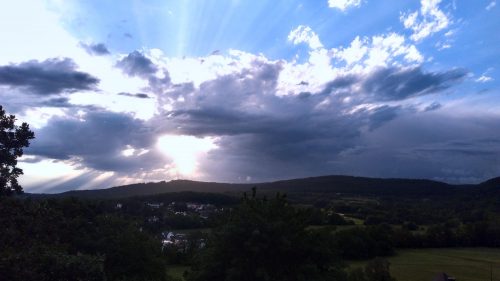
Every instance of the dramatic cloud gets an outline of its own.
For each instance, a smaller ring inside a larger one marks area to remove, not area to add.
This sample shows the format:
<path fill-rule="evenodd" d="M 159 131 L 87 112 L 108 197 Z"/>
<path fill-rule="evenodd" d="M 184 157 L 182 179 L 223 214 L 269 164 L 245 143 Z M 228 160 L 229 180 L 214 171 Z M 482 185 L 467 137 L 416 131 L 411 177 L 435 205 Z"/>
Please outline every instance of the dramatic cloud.
<path fill-rule="evenodd" d="M 135 93 L 135 94 L 124 92 L 120 92 L 122 93 L 118 93 L 118 95 L 132 97 L 143 99 L 147 99 L 151 97 L 146 94 L 142 93 Z"/>
<path fill-rule="evenodd" d="M 87 43 L 80 42 L 80 45 L 88 54 L 93 55 L 101 56 L 104 55 L 109 55 L 110 53 L 106 46 L 102 43 L 91 43 L 87 44 Z"/>
<path fill-rule="evenodd" d="M 415 12 L 403 14 L 400 18 L 401 22 L 403 23 L 405 28 L 410 29 L 414 32 L 413 33 L 410 38 L 415 41 L 420 41 L 433 34 L 445 29 L 450 25 L 451 21 L 448 17 L 439 7 L 441 0 L 421 0 L 421 6 L 420 11 L 415 11 Z"/>
<path fill-rule="evenodd" d="M 431 111 L 436 110 L 442 108 L 442 105 L 441 104 L 437 102 L 433 102 L 433 103 L 429 105 L 424 108 L 424 111 Z"/>
<path fill-rule="evenodd" d="M 361 142 L 365 133 L 376 130 L 403 115 L 415 114 L 416 110 L 411 107 L 365 104 L 400 101 L 410 98 L 442 92 L 461 80 L 467 73 L 461 69 L 444 72 L 424 72 L 418 67 L 397 67 L 381 68 L 365 73 L 354 73 L 334 78 L 320 91 L 281 96 L 276 93 L 283 67 L 282 62 L 253 57 L 251 62 L 246 68 L 202 83 L 198 88 L 188 84 L 174 86 L 160 96 L 162 112 L 153 123 L 158 124 L 161 131 L 178 134 L 202 137 L 210 136 L 217 137 L 216 147 L 201 163 L 200 168 L 205 176 L 216 175 L 212 180 L 243 181 L 248 177 L 254 180 L 264 180 L 330 173 L 337 168 L 334 164 L 343 152 L 353 148 Z"/>
<path fill-rule="evenodd" d="M 441 92 L 451 87 L 465 78 L 467 74 L 466 70 L 456 69 L 444 72 L 423 72 L 420 67 L 390 67 L 388 68 L 378 68 L 367 73 L 357 74 L 351 74 L 339 77 L 329 82 L 321 92 L 324 94 L 334 94 L 338 97 L 342 97 L 349 100 L 351 105 L 361 104 L 368 102 L 376 102 L 399 101 L 414 97 L 422 96 Z"/>
<path fill-rule="evenodd" d="M 426 95 L 441 92 L 461 81 L 468 73 L 461 69 L 457 69 L 439 73 L 425 73 L 418 67 L 414 68 L 402 68 L 404 69 L 392 68 L 382 69 L 372 72 L 361 84 L 360 92 L 374 101 L 383 101 L 400 100 L 412 97 Z"/>
<path fill-rule="evenodd" d="M 0 66 L 0 85 L 7 86 L 13 88 L 20 88 L 28 91 L 32 94 L 41 95 L 55 95 L 63 93 L 69 93 L 81 90 L 95 90 L 98 83 L 99 79 L 87 73 L 83 72 L 77 71 L 77 66 L 71 59 L 67 58 L 62 59 L 54 58 L 39 62 L 35 60 L 21 63 L 4 66 Z"/>
<path fill-rule="evenodd" d="M 123 58 L 117 62 L 116 66 L 122 69 L 123 72 L 128 75 L 131 76 L 147 77 L 156 73 L 158 69 L 151 60 L 138 51 L 134 51 Z"/>
<path fill-rule="evenodd" d="M 330 8 L 336 8 L 342 11 L 344 11 L 351 7 L 359 7 L 361 4 L 362 0 L 328 0 L 328 4 Z"/>
<path fill-rule="evenodd" d="M 412 114 L 400 117 L 380 128 L 365 135 L 355 151 L 347 151 L 338 159 L 342 164 L 340 169 L 351 170 L 358 174 L 369 174 L 373 176 L 427 178 L 452 182 L 464 183 L 477 182 L 497 176 L 500 172 L 500 166 L 498 162 L 500 155 L 500 120 L 498 116 L 492 115 L 487 118 L 482 117 L 475 113 L 466 113 L 456 114 L 457 108 L 450 108 L 429 112 Z M 378 162 L 382 165 L 372 165 Z"/>
<path fill-rule="evenodd" d="M 154 128 L 149 127 L 146 123 L 129 115 L 99 110 L 90 110 L 85 113 L 71 117 L 53 117 L 46 126 L 36 131 L 37 141 L 27 150 L 28 154 L 61 160 L 71 160 L 81 166 L 101 171 L 132 172 L 151 169 L 162 165 L 165 161 L 155 153 L 149 151 L 137 154 L 133 158 L 123 154 L 124 150 L 132 148 L 138 151 L 147 151 L 155 144 Z"/>
<path fill-rule="evenodd" d="M 127 183 L 182 178 L 233 182 L 260 181 L 330 174 L 344 174 L 365 176 L 434 178 L 454 182 L 473 182 L 499 175 L 500 121 L 493 94 L 475 94 L 486 86 L 488 93 L 497 93 L 496 68 L 489 59 L 497 50 L 490 46 L 493 39 L 474 34 L 474 43 L 459 46 L 472 32 L 481 30 L 465 11 L 465 4 L 447 4 L 438 0 L 422 0 L 416 10 L 405 8 L 412 5 L 405 3 L 374 10 L 368 0 L 323 0 L 332 10 L 308 5 L 262 4 L 257 11 L 239 11 L 244 5 L 231 5 L 232 17 L 211 24 L 210 18 L 191 20 L 206 23 L 199 30 L 179 22 L 182 17 L 171 17 L 166 11 L 162 20 L 139 9 L 133 12 L 146 20 L 140 28 L 133 20 L 122 24 L 122 15 L 106 22 L 120 22 L 120 30 L 81 30 L 95 38 L 74 38 L 59 25 L 61 16 L 50 12 L 30 26 L 29 17 L 36 17 L 41 7 L 27 8 L 30 14 L 20 19 L 0 10 L 3 32 L 21 43 L 13 44 L 6 38 L 7 49 L 0 58 L 0 92 L 2 105 L 33 127 L 37 137 L 22 163 L 28 175 L 33 175 L 30 185 L 56 190 L 103 187 Z M 45 42 L 40 34 L 38 22 L 50 23 L 58 28 L 50 28 L 50 43 Z M 492 15 L 484 10 L 486 2 L 474 11 L 490 18 L 483 23 L 494 23 Z M 259 18 L 259 23 L 233 26 L 234 18 L 240 25 L 242 18 Z M 169 36 L 156 36 L 158 23 L 165 27 Z M 30 33 L 11 32 L 12 21 Z M 358 7 L 353 18 L 339 13 Z M 110 55 L 107 46 L 88 42 L 109 42 L 115 55 Z M 28 49 L 38 40 L 43 48 Z M 218 10 L 224 5 L 215 1 L 213 9 Z M 68 4 L 61 11 L 71 10 L 76 5 Z M 260 21 L 262 14 L 269 11 L 269 17 Z M 88 19 L 103 22 L 97 15 Z M 18 4 L 19 15 L 26 9 Z M 281 19 L 290 16 L 286 26 Z M 72 59 L 46 59 L 61 56 Z M 150 17 L 155 26 L 147 27 Z M 155 46 L 163 49 L 149 49 L 144 46 Z"/>

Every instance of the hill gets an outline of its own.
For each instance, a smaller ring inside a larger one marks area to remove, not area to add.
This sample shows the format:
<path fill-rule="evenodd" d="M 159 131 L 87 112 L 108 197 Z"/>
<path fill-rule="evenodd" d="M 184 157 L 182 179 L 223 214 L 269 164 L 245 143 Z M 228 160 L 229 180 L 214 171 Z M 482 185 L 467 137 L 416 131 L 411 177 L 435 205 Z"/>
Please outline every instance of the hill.
<path fill-rule="evenodd" d="M 496 192 L 499 178 L 493 179 L 477 185 L 454 185 L 436 181 L 420 179 L 390 179 L 344 176 L 323 176 L 279 181 L 272 182 L 248 184 L 238 184 L 194 181 L 186 180 L 175 180 L 167 182 L 142 183 L 95 190 L 75 190 L 57 194 L 40 196 L 92 198 L 121 198 L 187 191 L 211 193 L 223 193 L 239 195 L 245 191 L 249 191 L 254 185 L 258 188 L 261 194 L 280 192 L 295 196 L 305 196 L 309 194 L 331 196 L 339 195 L 368 196 L 384 196 L 424 198 L 449 196 L 477 191 L 492 190 Z"/>
<path fill-rule="evenodd" d="M 169 193 L 190 191 L 194 192 L 215 193 L 242 192 L 250 189 L 252 185 L 223 183 L 207 182 L 202 182 L 186 180 L 173 180 L 168 182 L 163 181 L 159 182 L 145 183 L 141 183 L 114 187 L 105 189 L 87 190 L 75 190 L 61 193 L 55 195 L 58 196 L 88 198 L 105 198 L 109 199 L 114 198 L 123 198 L 137 196 L 145 196 L 165 193 Z"/>

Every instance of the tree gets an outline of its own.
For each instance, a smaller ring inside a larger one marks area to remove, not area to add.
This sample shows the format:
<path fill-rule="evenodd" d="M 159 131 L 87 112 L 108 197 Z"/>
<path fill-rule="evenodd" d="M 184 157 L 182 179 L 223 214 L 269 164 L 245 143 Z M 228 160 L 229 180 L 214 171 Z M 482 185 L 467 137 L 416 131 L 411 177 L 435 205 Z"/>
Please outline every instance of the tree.
<path fill-rule="evenodd" d="M 23 170 L 17 167 L 17 158 L 22 156 L 24 152 L 23 148 L 29 146 L 31 139 L 34 139 L 34 133 L 29 129 L 29 125 L 27 123 L 23 123 L 19 126 L 15 124 L 16 118 L 14 115 L 7 115 L 3 109 L 3 108 L 0 104 L 0 197 L 12 195 L 14 193 L 22 194 L 22 189 L 17 180 L 18 176 L 23 174 Z"/>
<path fill-rule="evenodd" d="M 380 258 L 375 258 L 375 259 L 369 262 L 365 267 L 365 274 L 367 278 L 367 280 L 372 281 L 395 281 L 395 277 L 394 279 L 390 274 L 390 264 L 387 260 Z"/>
<path fill-rule="evenodd" d="M 246 281 L 264 281 L 345 280 L 341 262 L 334 250 L 333 240 L 330 233 L 316 232 L 307 229 L 307 216 L 299 210 L 289 205 L 284 197 L 280 195 L 270 200 L 256 198 L 255 191 L 250 198 L 245 197 L 240 205 L 231 211 L 229 217 L 222 227 L 213 232 L 200 258 L 193 266 L 187 277 L 191 281 L 233 280 Z"/>
<path fill-rule="evenodd" d="M 347 280 L 350 281 L 396 281 L 396 279 L 390 275 L 390 264 L 387 260 L 380 258 L 376 258 L 365 265 L 364 271 L 361 267 L 350 270 Z"/>

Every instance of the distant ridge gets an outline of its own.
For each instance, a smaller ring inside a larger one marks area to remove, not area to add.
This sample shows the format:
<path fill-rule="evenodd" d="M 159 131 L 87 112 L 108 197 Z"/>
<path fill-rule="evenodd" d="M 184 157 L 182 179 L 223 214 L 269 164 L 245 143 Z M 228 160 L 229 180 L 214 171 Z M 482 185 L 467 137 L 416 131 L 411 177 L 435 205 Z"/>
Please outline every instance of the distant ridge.
<path fill-rule="evenodd" d="M 485 186 L 495 188 L 500 188 L 500 177 L 496 177 L 486 181 L 480 184 L 481 186 Z"/>
<path fill-rule="evenodd" d="M 70 196 L 84 198 L 123 198 L 137 196 L 155 195 L 165 193 L 190 191 L 197 192 L 201 192 L 218 193 L 243 191 L 248 189 L 253 185 L 222 183 L 193 181 L 189 180 L 173 180 L 168 182 L 163 181 L 159 182 L 133 184 L 108 188 L 107 189 L 85 190 L 76 190 L 64 192 L 56 195 L 57 196 Z"/>
<path fill-rule="evenodd" d="M 296 196 L 307 193 L 322 194 L 343 194 L 365 196 L 388 196 L 405 197 L 409 196 L 421 198 L 452 195 L 477 191 L 486 189 L 491 190 L 493 186 L 498 186 L 500 192 L 500 177 L 492 179 L 476 185 L 454 185 L 432 180 L 418 179 L 376 178 L 345 176 L 333 175 L 331 176 L 322 176 L 261 183 L 243 184 L 208 182 L 203 182 L 187 180 L 174 180 L 167 182 L 142 183 L 95 190 L 75 190 L 57 194 L 32 194 L 36 196 L 94 198 L 123 198 L 137 196 L 143 196 L 185 191 L 215 193 L 229 193 L 240 194 L 251 189 L 254 185 L 262 192 L 281 192 Z"/>

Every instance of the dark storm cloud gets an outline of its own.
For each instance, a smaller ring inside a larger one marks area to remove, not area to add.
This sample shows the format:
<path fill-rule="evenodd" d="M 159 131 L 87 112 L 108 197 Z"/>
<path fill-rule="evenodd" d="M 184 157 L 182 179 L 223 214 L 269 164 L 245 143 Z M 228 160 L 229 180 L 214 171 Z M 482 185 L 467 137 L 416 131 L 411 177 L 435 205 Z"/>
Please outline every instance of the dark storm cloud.
<path fill-rule="evenodd" d="M 168 99 L 173 110 L 163 112 L 162 119 L 155 121 L 163 131 L 199 136 L 219 136 L 219 149 L 212 151 L 200 166 L 206 174 L 213 175 L 219 180 L 235 181 L 238 176 L 249 175 L 260 180 L 331 172 L 328 162 L 344 149 L 351 146 L 359 136 L 361 128 L 366 127 L 372 122 L 368 117 L 373 113 L 370 109 L 347 115 L 343 112 L 345 107 L 337 103 L 336 97 L 325 94 L 315 94 L 307 93 L 297 96 L 292 95 L 280 97 L 275 95 L 278 76 L 282 68 L 279 63 L 254 62 L 251 68 L 202 83 L 198 89 L 189 84 L 173 87 L 164 95 L 166 103 Z M 379 120 L 380 126 L 384 120 Z"/>
<path fill-rule="evenodd" d="M 117 62 L 116 66 L 122 70 L 126 75 L 132 76 L 147 77 L 156 73 L 158 69 L 154 63 L 148 58 L 138 51 L 134 51 L 123 58 Z"/>
<path fill-rule="evenodd" d="M 82 47 L 88 54 L 93 55 L 100 56 L 105 55 L 109 55 L 110 53 L 105 44 L 101 43 L 86 43 L 80 42 L 80 47 Z"/>
<path fill-rule="evenodd" d="M 413 97 L 439 93 L 462 81 L 467 76 L 467 71 L 460 69 L 455 69 L 443 72 L 425 72 L 419 67 L 404 68 L 394 67 L 388 68 L 379 68 L 367 74 L 352 74 L 339 77 L 326 84 L 322 93 L 332 93 L 348 95 L 367 102 L 377 102 L 398 101 Z"/>
<path fill-rule="evenodd" d="M 402 100 L 411 97 L 420 96 L 440 92 L 447 89 L 464 78 L 467 74 L 466 70 L 456 69 L 444 72 L 423 72 L 420 67 L 402 69 L 394 68 L 381 69 L 374 72 L 362 82 L 362 91 L 371 96 L 373 100 L 380 101 Z"/>
<path fill-rule="evenodd" d="M 320 93 L 325 94 L 330 94 L 336 92 L 340 90 L 344 90 L 348 89 L 356 83 L 361 79 L 361 77 L 357 75 L 344 75 L 346 76 L 342 76 L 338 77 L 331 81 L 327 83 L 326 84 L 322 92 Z"/>
<path fill-rule="evenodd" d="M 102 110 L 88 111 L 82 118 L 64 117 L 52 117 L 46 126 L 35 131 L 36 140 L 28 150 L 27 154 L 62 160 L 77 159 L 83 165 L 97 170 L 127 172 L 153 168 L 165 161 L 160 161 L 159 156 L 151 152 L 146 153 L 132 157 L 125 157 L 121 152 L 130 146 L 136 149 L 149 149 L 154 143 L 154 136 L 153 131 L 143 120 L 135 119 L 130 115 L 121 113 L 115 113 Z"/>
<path fill-rule="evenodd" d="M 65 97 L 57 97 L 59 98 L 54 98 L 43 101 L 39 104 L 39 106 L 54 107 L 63 107 L 61 108 L 68 107 L 72 107 L 73 105 L 69 103 L 69 99 Z"/>
<path fill-rule="evenodd" d="M 379 177 L 394 177 L 427 178 L 456 183 L 469 183 L 478 182 L 500 175 L 500 118 L 493 116 L 486 118 L 475 116 L 462 116 L 442 111 L 436 112 L 422 112 L 403 116 L 378 129 L 363 135 L 360 140 L 362 144 L 360 153 L 351 153 L 346 151 L 339 156 L 337 169 L 342 173 L 349 173 Z"/>
<path fill-rule="evenodd" d="M 477 137 L 488 136 L 496 141 L 500 136 L 485 130 L 499 125 L 485 124 L 478 132 L 472 123 L 482 120 L 457 120 L 444 113 L 446 107 L 439 110 L 440 104 L 436 103 L 419 110 L 422 104 L 410 105 L 406 99 L 419 96 L 442 93 L 463 79 L 467 73 L 463 69 L 440 72 L 426 72 L 419 68 L 392 68 L 378 69 L 369 73 L 341 76 L 325 84 L 323 90 L 316 92 L 305 92 L 295 95 L 276 96 L 277 81 L 283 67 L 282 62 L 268 62 L 257 59 L 247 68 L 203 82 L 198 88 L 192 83 L 172 84 L 168 72 L 156 66 L 144 55 L 136 51 L 116 63 L 125 73 L 142 77 L 150 83 L 145 92 L 154 94 L 158 101 L 158 115 L 147 121 L 138 120 L 127 114 L 88 109 L 84 119 L 55 117 L 46 126 L 37 132 L 37 140 L 30 149 L 30 154 L 57 159 L 71 159 L 96 170 L 132 173 L 154 169 L 166 163 L 152 148 L 157 137 L 164 134 L 174 134 L 216 137 L 217 148 L 200 160 L 199 170 L 210 180 L 223 181 L 259 181 L 327 174 L 346 174 L 387 177 L 391 176 L 445 179 L 456 182 L 474 178 L 482 179 L 499 171 L 498 153 L 484 158 L 485 153 L 494 153 L 476 139 L 471 139 L 466 146 L 455 144 L 470 132 Z M 138 150 L 151 149 L 146 153 L 125 157 L 121 152 L 130 146 Z M 69 103 L 63 99 L 52 99 L 49 103 L 63 105 Z M 118 93 L 125 96 L 146 97 L 130 93 Z M 440 159 L 432 159 L 431 154 L 439 155 Z M 453 127 L 462 121 L 463 127 Z M 162 71 L 163 78 L 156 77 Z"/>
<path fill-rule="evenodd" d="M 163 132 L 201 136 L 217 136 L 218 149 L 211 151 L 202 161 L 200 168 L 209 180 L 240 181 L 258 181 L 326 174 L 349 174 L 369 176 L 380 176 L 427 177 L 456 182 L 472 179 L 484 179 L 499 169 L 494 163 L 494 157 L 484 158 L 484 147 L 464 150 L 452 146 L 450 141 L 467 138 L 467 128 L 455 128 L 452 133 L 447 128 L 459 121 L 444 115 L 429 116 L 435 112 L 441 112 L 439 103 L 434 103 L 421 110 L 419 104 L 397 105 L 400 101 L 419 96 L 443 93 L 464 79 L 466 70 L 453 70 L 441 72 L 426 72 L 419 68 L 394 68 L 379 69 L 367 74 L 348 75 L 334 79 L 319 92 L 304 92 L 297 95 L 276 96 L 276 87 L 281 68 L 280 63 L 255 62 L 252 67 L 202 83 L 198 89 L 188 83 L 169 87 L 158 99 L 172 109 L 164 112 L 155 122 Z M 453 169 L 445 171 L 446 162 L 423 158 L 424 153 L 438 147 L 441 142 L 444 149 L 437 152 L 442 158 L 452 162 Z M 424 130 L 418 126 L 418 121 L 427 122 L 436 118 L 442 121 L 427 124 Z M 459 161 L 459 155 L 466 155 L 470 163 Z M 489 135 L 487 130 L 481 130 L 477 136 Z M 419 144 L 428 144 L 425 148 L 416 149 Z M 497 168 L 485 169 L 484 165 L 492 165 Z M 418 136 L 410 133 L 415 126 Z M 353 101 L 344 102 L 347 96 Z M 473 172 L 460 174 L 468 169 Z M 369 106 L 364 103 L 376 103 Z M 452 160 L 452 154 L 458 159 Z M 398 131 L 405 127 L 405 132 Z M 473 145 L 480 145 L 472 140 Z M 470 125 L 470 121 L 463 121 Z"/>
<path fill-rule="evenodd" d="M 134 94 L 125 92 L 122 92 L 118 93 L 118 95 L 132 97 L 143 99 L 148 99 L 151 97 L 146 94 L 142 93 L 136 93 Z"/>
<path fill-rule="evenodd" d="M 63 93 L 69 93 L 81 90 L 95 90 L 98 83 L 99 79 L 87 73 L 83 72 L 77 71 L 77 66 L 71 59 L 67 58 L 62 59 L 56 58 L 40 61 L 34 60 L 17 64 L 12 64 L 4 66 L 0 66 L 0 85 L 16 88 L 26 89 L 29 93 L 39 95 L 55 95 Z"/>
<path fill-rule="evenodd" d="M 433 103 L 427 106 L 426 106 L 424 110 L 427 111 L 431 111 L 436 110 L 441 108 L 442 106 L 441 104 L 437 102 L 433 102 Z"/>
<path fill-rule="evenodd" d="M 369 126 L 370 130 L 373 130 L 394 119 L 400 114 L 397 114 L 401 111 L 401 107 L 399 106 L 391 106 L 385 105 L 380 107 L 373 110 L 369 116 L 370 125 Z"/>
<path fill-rule="evenodd" d="M 59 108 L 64 110 L 69 109 L 73 111 L 76 110 L 98 110 L 101 108 L 96 105 L 85 105 L 75 104 L 71 103 L 69 98 L 62 96 L 54 96 L 40 97 L 34 98 L 29 95 L 23 95 L 23 93 L 7 91 L 8 92 L 0 92 L 1 100 L 1 104 L 11 113 L 24 115 L 29 114 L 29 109 L 40 108 Z"/>
<path fill-rule="evenodd" d="M 32 101 L 34 102 L 28 105 L 31 107 L 52 107 L 69 109 L 76 110 L 80 109 L 81 110 L 102 110 L 102 108 L 98 106 L 94 105 L 82 105 L 70 103 L 69 99 L 65 97 L 56 97 L 58 98 L 53 98 L 42 100 Z"/>
<path fill-rule="evenodd" d="M 166 70 L 163 70 L 163 74 L 164 76 L 163 78 L 159 78 L 155 76 L 150 76 L 148 79 L 148 86 L 150 86 L 146 89 L 157 95 L 161 95 L 164 94 L 165 89 L 168 89 L 171 85 L 171 80 L 169 74 Z"/>

